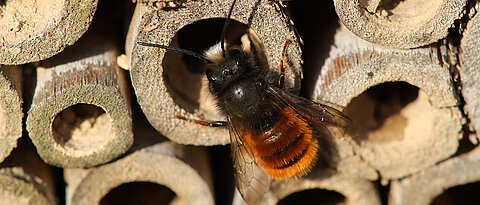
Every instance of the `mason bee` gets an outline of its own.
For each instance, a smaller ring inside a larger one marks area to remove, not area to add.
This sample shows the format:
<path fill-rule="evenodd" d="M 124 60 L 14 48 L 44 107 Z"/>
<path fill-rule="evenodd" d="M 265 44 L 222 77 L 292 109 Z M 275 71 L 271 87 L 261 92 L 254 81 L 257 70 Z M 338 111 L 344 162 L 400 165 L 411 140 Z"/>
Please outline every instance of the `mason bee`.
<path fill-rule="evenodd" d="M 143 42 L 136 42 L 140 45 L 160 48 L 178 52 L 195 57 L 203 61 L 206 67 L 205 72 L 210 92 L 216 101 L 219 113 L 225 117 L 226 121 L 210 121 L 190 119 L 180 116 L 175 117 L 203 126 L 229 128 L 232 156 L 234 163 L 237 188 L 247 203 L 254 203 L 261 196 L 268 191 L 271 179 L 282 179 L 297 178 L 309 173 L 317 161 L 319 148 L 318 138 L 331 137 L 327 127 L 334 127 L 347 130 L 353 126 L 353 121 L 341 112 L 329 106 L 317 103 L 289 92 L 285 83 L 287 49 L 290 41 L 286 40 L 283 51 L 279 70 L 270 69 L 260 40 L 250 28 L 246 34 L 242 36 L 240 45 L 230 45 L 225 41 L 225 36 L 236 0 L 234 0 L 223 27 L 220 42 L 206 50 L 203 55 L 184 49 Z"/>

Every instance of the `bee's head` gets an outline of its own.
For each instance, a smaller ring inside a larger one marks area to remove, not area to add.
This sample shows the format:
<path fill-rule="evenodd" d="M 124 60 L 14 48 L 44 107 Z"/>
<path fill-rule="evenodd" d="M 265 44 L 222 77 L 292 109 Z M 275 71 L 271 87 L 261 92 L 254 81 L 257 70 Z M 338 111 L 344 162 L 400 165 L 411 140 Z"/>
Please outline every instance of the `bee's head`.
<path fill-rule="evenodd" d="M 252 71 L 253 66 L 253 61 L 248 53 L 239 47 L 233 46 L 225 50 L 225 56 L 223 53 L 220 42 L 210 48 L 205 53 L 205 58 L 211 62 L 207 64 L 206 75 L 209 82 L 211 92 L 217 93 L 226 88 L 233 83 L 244 78 L 248 77 L 249 71 Z"/>

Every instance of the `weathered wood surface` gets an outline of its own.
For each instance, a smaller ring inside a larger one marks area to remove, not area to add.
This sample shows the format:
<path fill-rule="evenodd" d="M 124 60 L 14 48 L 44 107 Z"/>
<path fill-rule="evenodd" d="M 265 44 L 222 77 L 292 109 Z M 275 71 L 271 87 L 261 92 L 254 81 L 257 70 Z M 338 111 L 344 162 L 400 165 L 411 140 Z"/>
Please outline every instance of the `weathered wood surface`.
<path fill-rule="evenodd" d="M 480 7 L 478 3 L 477 6 L 470 13 L 475 16 L 469 21 L 463 35 L 460 48 L 461 51 L 460 56 L 461 65 L 459 69 L 460 71 L 460 76 L 462 84 L 462 93 L 466 103 L 465 108 L 468 115 L 475 130 L 480 130 L 480 99 L 479 101 L 480 93 L 480 15 L 478 14 Z"/>
<path fill-rule="evenodd" d="M 480 181 L 480 172 L 478 171 L 480 166 L 480 148 L 476 147 L 474 150 L 452 158 L 442 162 L 433 167 L 428 168 L 419 173 L 404 179 L 392 181 L 389 202 L 392 205 L 405 205 L 410 204 L 427 205 L 432 203 L 434 199 L 448 189 L 456 186 L 463 185 Z M 477 199 L 478 196 L 465 196 Z"/>
<path fill-rule="evenodd" d="M 100 18 L 98 24 L 90 30 L 73 46 L 68 48 L 62 53 L 39 64 L 37 70 L 37 83 L 31 107 L 28 113 L 27 128 L 40 156 L 48 163 L 56 166 L 67 167 L 87 167 L 105 163 L 126 152 L 133 143 L 132 123 L 129 97 L 125 72 L 117 66 L 116 59 L 119 54 L 119 48 L 108 24 L 101 24 Z"/>
<path fill-rule="evenodd" d="M 454 22 L 462 17 L 467 0 L 430 0 L 426 1 L 422 0 L 398 1 L 374 0 L 334 0 L 336 11 L 340 19 L 345 25 L 350 30 L 358 36 L 370 42 L 390 47 L 403 48 L 414 48 L 434 43 L 448 35 L 448 29 L 452 27 Z"/>
<path fill-rule="evenodd" d="M 0 11 L 0 64 L 12 65 L 16 65 L 43 60 L 61 52 L 66 47 L 75 43 L 89 27 L 96 9 L 98 1 L 94 0 L 39 0 L 35 1 L 10 1 L 2 3 L 2 7 Z"/>
<path fill-rule="evenodd" d="M 22 80 L 23 80 L 21 67 L 15 66 L 0 66 L 0 163 L 4 160 L 17 145 L 17 139 L 21 137 L 22 133 L 22 120 L 23 116 L 22 105 Z"/>
<path fill-rule="evenodd" d="M 317 189 L 320 190 L 327 190 L 335 192 L 344 197 L 335 202 L 336 197 L 330 197 L 314 198 L 320 201 L 315 201 L 315 203 L 324 204 L 367 205 L 378 205 L 382 204 L 378 191 L 373 182 L 365 179 L 347 174 L 339 173 L 333 170 L 326 170 L 314 173 L 300 180 L 275 181 L 270 190 L 259 204 L 268 204 L 274 205 L 293 194 L 304 191 Z M 300 201 L 311 201 L 311 199 L 299 199 L 299 201 L 289 201 L 294 204 L 303 203 Z M 236 201 L 240 201 L 240 195 L 236 195 Z"/>
<path fill-rule="evenodd" d="M 165 142 L 138 150 L 114 162 L 94 168 L 86 169 L 65 169 L 65 178 L 69 185 L 67 188 L 67 205 L 80 205 L 97 204 L 116 188 L 124 184 L 135 182 L 148 182 L 164 186 L 171 190 L 176 196 L 172 199 L 171 204 L 202 204 L 209 205 L 214 204 L 212 188 L 212 182 L 209 164 L 205 148 L 180 145 L 170 142 Z M 163 193 L 153 193 L 158 196 L 146 196 L 142 200 L 147 202 L 151 199 L 155 199 Z M 148 203 L 156 204 L 161 202 L 152 201 Z"/>
<path fill-rule="evenodd" d="M 34 147 L 24 139 L 19 141 L 19 148 L 16 148 L 12 153 L 0 166 L 0 204 L 31 205 L 54 205 L 58 204 L 58 198 L 55 191 L 56 183 L 53 169 L 43 162 L 36 153 Z"/>
<path fill-rule="evenodd" d="M 226 129 L 215 129 L 203 127 L 177 119 L 176 114 L 189 118 L 208 120 L 224 120 L 218 114 L 211 95 L 207 90 L 207 82 L 199 62 L 190 63 L 178 53 L 166 51 L 162 49 L 140 46 L 136 42 L 146 42 L 179 47 L 183 46 L 201 53 L 209 47 L 219 42 L 222 25 L 231 5 L 231 1 L 187 1 L 177 8 L 173 9 L 163 9 L 138 3 L 132 22 L 126 44 L 126 52 L 130 59 L 131 77 L 138 101 L 149 121 L 157 130 L 173 141 L 184 144 L 205 145 L 225 144 L 229 142 L 229 136 Z M 281 54 L 286 41 L 291 39 L 292 43 L 288 48 L 288 59 L 291 67 L 287 69 L 288 86 L 299 88 L 301 55 L 297 39 L 275 4 L 270 1 L 263 0 L 259 1 L 238 1 L 232 14 L 232 24 L 231 29 L 245 32 L 246 25 L 256 33 L 264 45 L 270 69 L 279 70 Z M 229 36 L 239 38 L 238 34 L 231 32 Z M 215 29 L 217 34 L 210 29 Z"/>
<path fill-rule="evenodd" d="M 453 155 L 457 150 L 461 136 L 462 118 L 454 88 L 451 82 L 451 77 L 448 69 L 442 66 L 435 51 L 430 48 L 423 48 L 406 50 L 386 49 L 364 41 L 354 35 L 343 27 L 335 35 L 335 44 L 330 51 L 330 55 L 322 69 L 322 73 L 317 84 L 317 89 L 314 95 L 314 99 L 323 100 L 345 107 L 345 111 L 356 123 L 356 132 L 351 136 L 355 143 L 350 143 L 354 153 L 362 158 L 368 165 L 379 173 L 382 179 L 390 179 L 401 178 L 418 172 L 437 163 Z M 358 165 L 351 164 L 343 168 L 347 171 Z M 387 84 L 390 82 L 406 82 L 403 84 Z"/>

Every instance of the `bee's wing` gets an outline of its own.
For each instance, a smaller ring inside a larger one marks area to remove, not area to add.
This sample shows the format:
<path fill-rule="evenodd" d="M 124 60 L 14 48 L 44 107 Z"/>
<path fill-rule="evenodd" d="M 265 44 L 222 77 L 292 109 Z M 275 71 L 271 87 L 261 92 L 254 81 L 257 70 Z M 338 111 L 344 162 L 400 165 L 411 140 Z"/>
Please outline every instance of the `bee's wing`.
<path fill-rule="evenodd" d="M 340 128 L 346 131 L 352 131 L 354 127 L 353 121 L 347 116 L 338 110 L 329 106 L 318 103 L 302 97 L 296 96 L 290 93 L 279 88 L 273 86 L 269 86 L 268 91 L 270 93 L 280 102 L 289 107 L 293 109 L 300 115 L 310 123 L 317 125 L 329 126 L 333 127 Z"/>
<path fill-rule="evenodd" d="M 240 135 L 235 128 L 236 127 L 229 125 L 230 136 L 231 142 L 232 156 L 234 163 L 236 183 L 237 188 L 244 200 L 248 204 L 254 204 L 269 190 L 271 179 L 256 163 L 251 151 L 249 150 L 248 145 L 244 144 Z"/>

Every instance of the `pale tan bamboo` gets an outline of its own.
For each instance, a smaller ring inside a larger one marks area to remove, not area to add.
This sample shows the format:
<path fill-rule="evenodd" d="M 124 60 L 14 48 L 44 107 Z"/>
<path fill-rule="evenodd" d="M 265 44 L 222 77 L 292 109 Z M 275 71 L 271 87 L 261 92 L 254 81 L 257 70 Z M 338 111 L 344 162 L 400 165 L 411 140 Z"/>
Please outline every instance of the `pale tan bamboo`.
<path fill-rule="evenodd" d="M 391 47 L 402 48 L 414 48 L 433 43 L 447 36 L 449 28 L 453 27 L 454 21 L 460 19 L 464 12 L 467 0 L 411 0 L 407 1 L 391 0 L 334 0 L 336 11 L 340 19 L 345 25 L 350 30 L 358 36 L 370 42 Z"/>
<path fill-rule="evenodd" d="M 75 43 L 89 27 L 96 9 L 98 1 L 92 0 L 26 0 L 24 1 L 12 1 L 4 2 L 0 10 L 0 64 L 17 65 L 42 60 L 50 57 L 60 52 L 66 47 Z"/>

